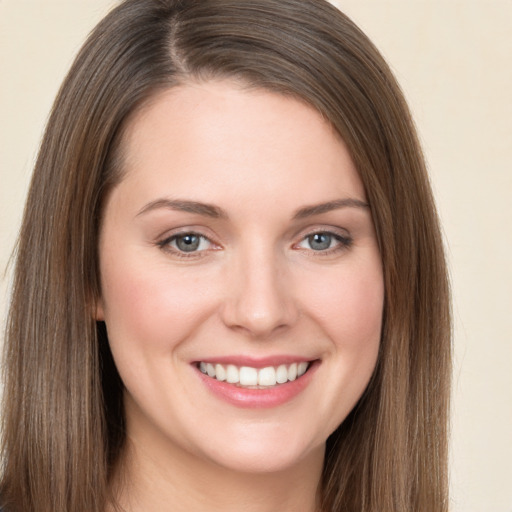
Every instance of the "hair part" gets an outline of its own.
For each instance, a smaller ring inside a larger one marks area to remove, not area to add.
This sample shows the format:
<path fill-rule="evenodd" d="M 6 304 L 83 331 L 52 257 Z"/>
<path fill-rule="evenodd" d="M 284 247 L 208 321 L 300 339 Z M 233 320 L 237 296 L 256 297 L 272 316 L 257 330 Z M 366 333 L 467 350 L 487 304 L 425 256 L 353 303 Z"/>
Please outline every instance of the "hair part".
<path fill-rule="evenodd" d="M 406 103 L 390 70 L 371 42 L 348 18 L 326 2 L 314 0 L 125 0 L 95 28 L 77 57 L 55 101 L 35 167 L 20 234 L 5 348 L 2 502 L 11 511 L 102 512 L 111 499 L 109 483 L 125 443 L 122 385 L 110 353 L 104 324 L 94 321 L 94 306 L 101 294 L 97 250 L 102 211 L 107 195 L 123 177 L 122 133 L 134 114 L 159 91 L 198 80 L 232 79 L 245 85 L 292 96 L 313 106 L 332 124 L 346 144 L 366 189 L 381 251 L 385 284 L 385 305 L 379 361 L 368 388 L 353 411 L 328 440 L 322 486 L 322 511 L 401 512 L 447 511 L 447 420 L 450 377 L 450 332 L 449 293 L 439 224 L 421 150 Z"/>

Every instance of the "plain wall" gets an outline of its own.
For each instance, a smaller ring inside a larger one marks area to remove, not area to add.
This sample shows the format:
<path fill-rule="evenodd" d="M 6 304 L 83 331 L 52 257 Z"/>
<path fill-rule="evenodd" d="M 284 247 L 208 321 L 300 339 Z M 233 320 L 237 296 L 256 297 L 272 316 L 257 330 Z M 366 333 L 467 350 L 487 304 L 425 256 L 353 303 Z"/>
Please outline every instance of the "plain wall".
<path fill-rule="evenodd" d="M 512 101 L 512 0 L 334 0 L 335 4 L 353 18 L 378 46 L 394 70 L 411 105 L 425 150 L 445 232 L 453 289 L 455 330 L 454 334 L 455 352 L 451 470 L 452 512 L 512 512 L 512 199 Z M 20 223 L 28 182 L 47 115 L 61 81 L 79 47 L 90 30 L 115 2 L 107 0 L 0 0 L 0 275 L 6 267 Z M 4 324 L 9 278 L 8 272 L 0 282 L 0 316 Z"/>

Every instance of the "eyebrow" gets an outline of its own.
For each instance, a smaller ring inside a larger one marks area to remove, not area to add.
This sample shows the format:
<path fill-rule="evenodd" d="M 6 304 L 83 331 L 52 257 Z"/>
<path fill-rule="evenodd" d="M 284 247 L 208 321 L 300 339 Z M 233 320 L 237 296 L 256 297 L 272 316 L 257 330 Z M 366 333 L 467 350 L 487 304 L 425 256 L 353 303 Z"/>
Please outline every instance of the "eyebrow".
<path fill-rule="evenodd" d="M 228 218 L 226 212 L 217 206 L 205 203 L 185 200 L 174 200 L 163 198 L 151 202 L 144 206 L 136 215 L 139 216 L 153 210 L 162 208 L 186 212 L 214 218 Z"/>
<path fill-rule="evenodd" d="M 196 214 L 213 218 L 220 218 L 227 219 L 228 215 L 223 209 L 211 204 L 186 200 L 161 198 L 146 204 L 135 216 L 139 216 L 153 210 L 162 208 Z M 292 218 L 297 220 L 343 208 L 361 208 L 366 209 L 370 207 L 367 202 L 354 198 L 345 198 L 314 205 L 302 207 L 295 212 Z"/>
<path fill-rule="evenodd" d="M 343 199 L 335 200 L 315 205 L 303 207 L 296 211 L 293 217 L 296 220 L 325 213 L 342 208 L 361 208 L 365 209 L 369 208 L 369 204 L 359 199 L 353 198 L 345 198 Z"/>

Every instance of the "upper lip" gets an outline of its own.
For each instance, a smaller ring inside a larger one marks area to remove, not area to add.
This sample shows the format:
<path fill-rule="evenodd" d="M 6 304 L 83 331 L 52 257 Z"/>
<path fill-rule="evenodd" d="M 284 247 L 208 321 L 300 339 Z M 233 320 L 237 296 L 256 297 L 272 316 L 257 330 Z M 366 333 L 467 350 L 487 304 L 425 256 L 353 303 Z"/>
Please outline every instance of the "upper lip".
<path fill-rule="evenodd" d="M 194 365 L 200 362 L 215 364 L 232 365 L 240 367 L 244 366 L 256 368 L 263 368 L 273 366 L 278 366 L 283 364 L 287 365 L 295 363 L 306 362 L 313 362 L 318 358 L 310 358 L 302 356 L 286 355 L 278 355 L 262 357 L 253 357 L 245 355 L 227 355 L 229 356 L 209 357 L 193 361 Z"/>

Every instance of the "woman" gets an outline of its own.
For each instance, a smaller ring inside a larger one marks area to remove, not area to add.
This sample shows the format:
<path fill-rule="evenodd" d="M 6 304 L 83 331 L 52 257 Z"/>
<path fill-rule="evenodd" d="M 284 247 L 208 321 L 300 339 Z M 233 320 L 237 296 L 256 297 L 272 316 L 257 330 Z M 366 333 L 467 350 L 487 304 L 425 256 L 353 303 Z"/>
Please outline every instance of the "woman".
<path fill-rule="evenodd" d="M 439 228 L 422 156 L 405 102 L 386 64 L 368 39 L 337 9 L 320 1 L 128 0 L 112 11 L 95 29 L 79 54 L 57 97 L 36 165 L 20 237 L 7 338 L 3 454 L 2 503 L 7 511 L 204 510 L 447 511 L 446 442 L 450 351 L 448 290 Z"/>

